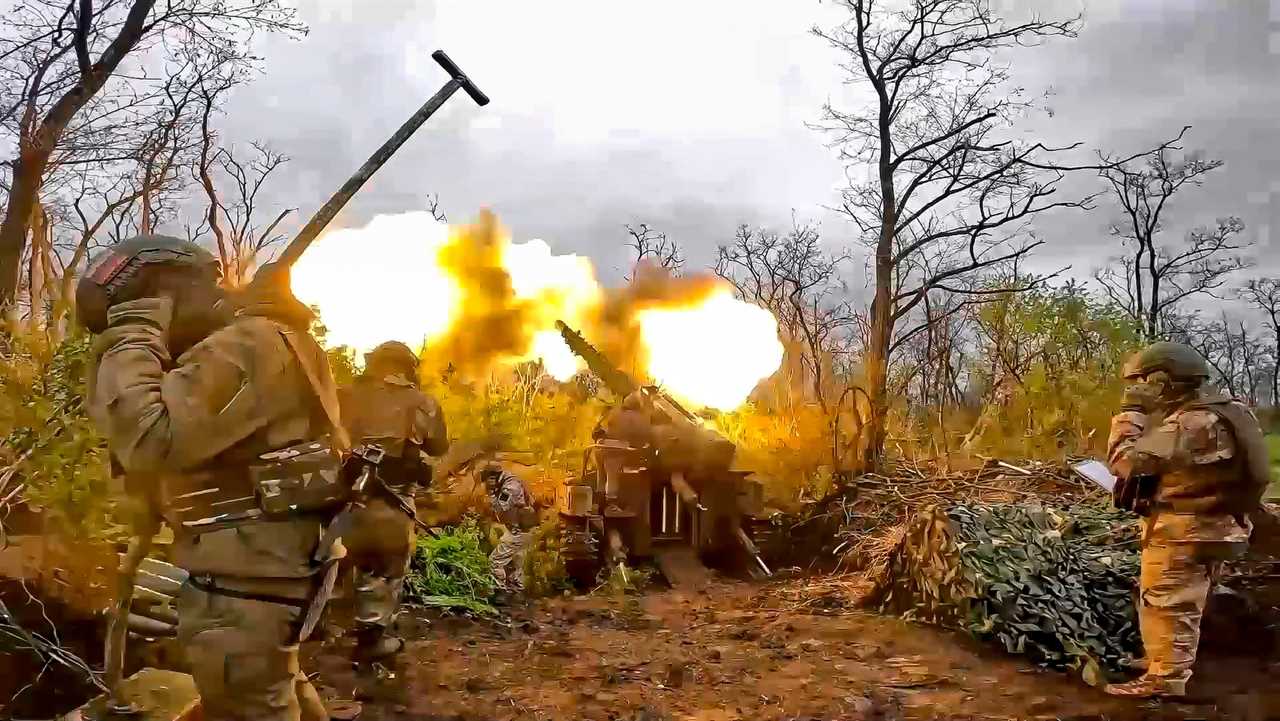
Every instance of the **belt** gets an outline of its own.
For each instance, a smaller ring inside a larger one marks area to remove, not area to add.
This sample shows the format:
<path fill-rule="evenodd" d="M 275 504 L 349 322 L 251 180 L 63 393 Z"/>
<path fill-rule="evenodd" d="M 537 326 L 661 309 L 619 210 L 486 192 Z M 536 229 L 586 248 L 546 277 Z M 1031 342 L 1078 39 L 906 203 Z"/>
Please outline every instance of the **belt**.
<path fill-rule="evenodd" d="M 270 594 L 242 591 L 216 585 L 211 577 L 200 577 L 192 576 L 187 581 L 192 587 L 209 594 L 273 604 L 290 606 L 298 608 L 306 608 L 309 604 L 309 600 L 297 599 Z"/>

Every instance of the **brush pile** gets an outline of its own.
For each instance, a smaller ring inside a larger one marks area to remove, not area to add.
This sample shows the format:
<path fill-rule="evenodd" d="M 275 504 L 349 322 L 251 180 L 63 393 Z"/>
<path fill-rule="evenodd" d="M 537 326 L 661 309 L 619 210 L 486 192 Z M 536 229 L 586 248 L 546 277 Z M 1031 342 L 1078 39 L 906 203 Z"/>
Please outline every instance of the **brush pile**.
<path fill-rule="evenodd" d="M 1011 653 L 1025 654 L 1038 664 L 1058 668 L 1117 670 L 1140 646 L 1133 599 L 1139 568 L 1138 526 L 1134 518 L 1100 503 L 1080 503 L 1063 509 L 1032 501 L 1000 504 L 975 502 L 930 506 L 915 514 L 870 599 L 882 610 L 914 620 L 965 630 L 981 639 L 995 642 Z"/>
<path fill-rule="evenodd" d="M 845 575 L 831 576 L 823 588 L 796 589 L 797 605 L 819 612 L 826 607 L 847 607 L 850 601 L 915 620 L 962 630 L 1054 668 L 1115 669 L 1140 646 L 1133 599 L 1139 568 L 1138 527 L 1135 517 L 1115 511 L 1107 494 L 1073 473 L 1066 464 L 1022 463 L 986 460 L 970 470 L 947 470 L 906 462 L 885 475 L 867 474 L 815 505 L 795 526 L 834 538 L 823 551 Z"/>

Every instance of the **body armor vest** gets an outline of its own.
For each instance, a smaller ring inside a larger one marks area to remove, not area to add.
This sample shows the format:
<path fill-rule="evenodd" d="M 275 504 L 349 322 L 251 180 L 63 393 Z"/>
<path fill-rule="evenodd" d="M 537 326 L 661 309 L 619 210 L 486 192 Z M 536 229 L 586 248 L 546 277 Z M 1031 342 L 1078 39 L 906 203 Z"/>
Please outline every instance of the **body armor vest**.
<path fill-rule="evenodd" d="M 1201 396 L 1183 409 L 1209 410 L 1228 427 L 1235 441 L 1235 452 L 1232 457 L 1219 462 L 1199 465 L 1184 463 L 1162 476 L 1156 498 L 1157 504 L 1178 512 L 1245 516 L 1257 510 L 1270 480 L 1269 456 L 1259 423 L 1240 402 L 1219 394 Z"/>

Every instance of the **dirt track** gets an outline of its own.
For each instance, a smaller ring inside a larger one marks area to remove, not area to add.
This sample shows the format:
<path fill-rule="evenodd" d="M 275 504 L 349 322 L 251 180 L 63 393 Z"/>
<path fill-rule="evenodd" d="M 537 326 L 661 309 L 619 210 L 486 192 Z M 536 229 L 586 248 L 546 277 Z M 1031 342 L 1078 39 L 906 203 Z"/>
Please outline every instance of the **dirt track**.
<path fill-rule="evenodd" d="M 362 719 L 778 719 L 1147 719 L 1226 718 L 1247 720 L 1280 718 L 1280 667 L 1275 656 L 1236 658 L 1205 652 L 1193 693 L 1198 705 L 1145 705 L 1110 698 L 1063 674 L 1036 670 L 1021 660 L 989 650 L 961 636 L 851 609 L 797 610 L 784 588 L 719 583 L 704 593 L 660 592 L 630 599 L 579 598 L 549 600 L 519 611 L 503 624 L 419 615 L 404 620 L 406 634 L 416 639 L 390 671 L 352 669 L 341 641 L 332 643 L 310 661 L 326 697 L 363 699 Z"/>

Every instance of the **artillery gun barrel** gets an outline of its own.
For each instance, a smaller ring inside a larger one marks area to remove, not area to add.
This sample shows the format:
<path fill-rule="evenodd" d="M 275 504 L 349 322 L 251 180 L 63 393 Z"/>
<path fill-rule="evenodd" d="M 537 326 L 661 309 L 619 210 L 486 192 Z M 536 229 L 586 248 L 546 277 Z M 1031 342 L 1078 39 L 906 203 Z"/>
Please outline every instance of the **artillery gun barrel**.
<path fill-rule="evenodd" d="M 624 397 L 639 389 L 640 385 L 614 365 L 597 349 L 584 339 L 582 335 L 558 319 L 556 326 L 569 349 L 585 361 L 591 371 L 616 395 Z"/>

